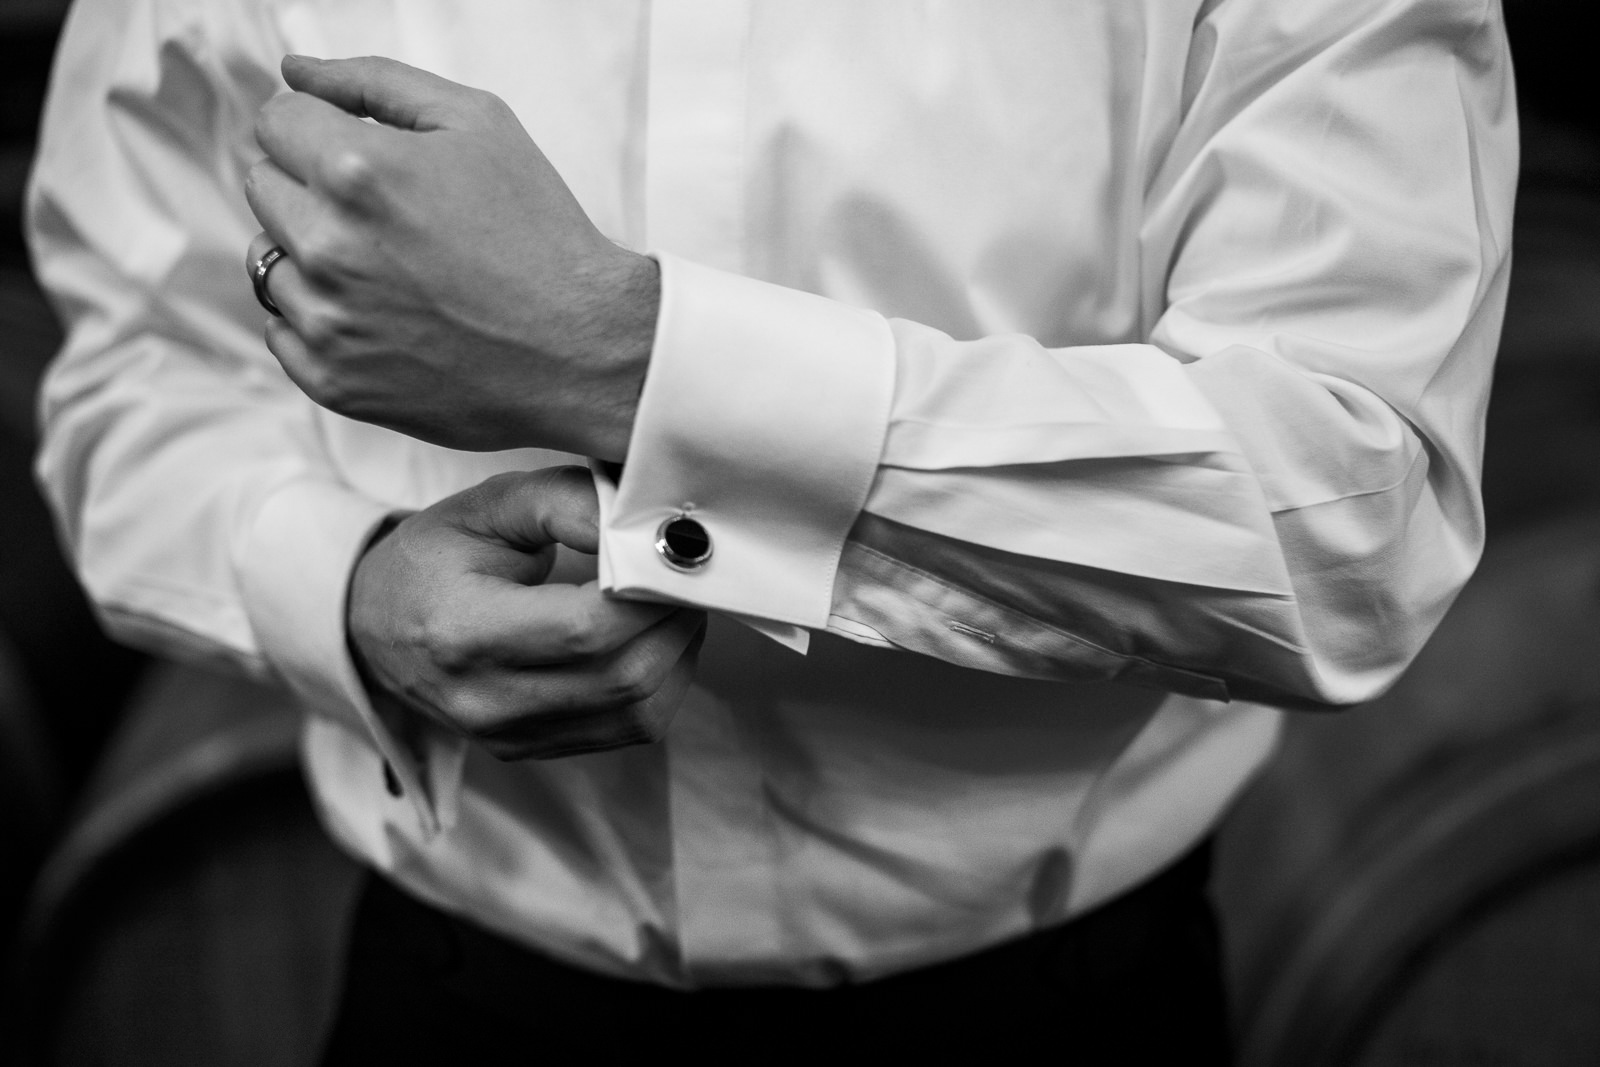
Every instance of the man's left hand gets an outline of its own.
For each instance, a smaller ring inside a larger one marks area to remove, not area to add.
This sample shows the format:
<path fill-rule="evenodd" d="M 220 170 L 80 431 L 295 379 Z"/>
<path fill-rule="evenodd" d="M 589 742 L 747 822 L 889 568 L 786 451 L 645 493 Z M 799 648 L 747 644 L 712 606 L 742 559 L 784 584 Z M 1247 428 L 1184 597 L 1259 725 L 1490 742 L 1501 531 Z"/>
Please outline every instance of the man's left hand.
<path fill-rule="evenodd" d="M 385 426 L 448 447 L 478 450 L 539 446 L 622 461 L 653 338 L 659 286 L 655 262 L 617 247 L 598 231 L 507 105 L 495 96 L 380 57 L 324 61 L 290 56 L 281 69 L 293 92 L 272 99 L 260 113 L 256 135 L 267 155 L 249 174 L 245 194 L 266 232 L 251 243 L 246 263 L 251 266 L 275 243 L 288 251 L 268 277 L 271 296 L 284 315 L 267 323 L 267 344 L 291 378 L 316 402 L 349 417 Z"/>

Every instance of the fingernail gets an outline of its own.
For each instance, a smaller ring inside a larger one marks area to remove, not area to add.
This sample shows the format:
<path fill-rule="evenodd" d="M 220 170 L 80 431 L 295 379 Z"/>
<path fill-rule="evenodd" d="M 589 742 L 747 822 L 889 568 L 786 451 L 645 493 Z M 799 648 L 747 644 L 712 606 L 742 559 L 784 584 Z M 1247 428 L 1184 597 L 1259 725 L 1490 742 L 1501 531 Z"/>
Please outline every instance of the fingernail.
<path fill-rule="evenodd" d="M 287 54 L 286 59 L 304 63 L 312 63 L 321 62 L 317 58 L 302 54 Z"/>

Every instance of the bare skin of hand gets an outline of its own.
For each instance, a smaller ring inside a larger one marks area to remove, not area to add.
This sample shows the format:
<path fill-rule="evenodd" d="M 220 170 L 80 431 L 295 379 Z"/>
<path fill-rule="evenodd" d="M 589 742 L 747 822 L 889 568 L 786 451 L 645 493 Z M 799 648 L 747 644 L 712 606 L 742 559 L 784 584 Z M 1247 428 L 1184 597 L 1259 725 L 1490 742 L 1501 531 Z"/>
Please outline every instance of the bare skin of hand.
<path fill-rule="evenodd" d="M 407 517 L 367 549 L 352 575 L 347 612 L 349 642 L 369 687 L 454 732 L 465 735 L 500 759 L 551 758 L 660 740 L 691 680 L 706 618 L 700 611 L 610 599 L 592 581 L 582 585 L 543 584 L 555 560 L 557 543 L 589 554 L 597 551 L 596 501 L 591 476 L 581 467 L 559 467 L 528 473 L 500 475 Z"/>
<path fill-rule="evenodd" d="M 660 286 L 655 261 L 619 248 L 599 232 L 508 106 L 495 96 L 384 58 L 319 61 L 290 55 L 281 68 L 293 92 L 275 97 L 260 112 L 255 133 L 266 155 L 247 175 L 246 196 L 264 231 L 248 249 L 247 270 L 274 243 L 289 253 L 269 273 L 270 293 L 285 317 L 267 322 L 266 343 L 295 383 L 316 402 L 339 413 L 453 448 L 485 451 L 535 445 L 617 461 L 623 460 L 654 334 Z"/>

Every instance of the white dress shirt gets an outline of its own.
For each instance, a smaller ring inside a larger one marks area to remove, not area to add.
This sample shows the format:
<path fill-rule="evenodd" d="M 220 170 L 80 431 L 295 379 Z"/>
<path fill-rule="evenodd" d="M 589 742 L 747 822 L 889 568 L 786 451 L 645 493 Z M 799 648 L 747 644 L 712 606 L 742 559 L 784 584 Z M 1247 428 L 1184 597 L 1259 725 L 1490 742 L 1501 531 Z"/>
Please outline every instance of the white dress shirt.
<path fill-rule="evenodd" d="M 219 657 L 288 683 L 309 710 L 304 747 L 316 796 L 338 839 L 420 895 L 560 957 L 603 971 L 680 985 L 857 980 L 945 958 L 1061 921 L 1135 884 L 1201 838 L 1272 746 L 1279 706 L 1344 704 L 1372 697 L 1404 668 L 1474 566 L 1483 536 L 1477 481 L 1486 393 L 1506 289 L 1516 154 L 1513 93 L 1499 6 L 1494 0 L 1082 0 L 851 3 L 842 0 L 80 0 L 69 19 L 53 84 L 29 211 L 38 267 L 71 329 L 44 390 L 41 474 L 88 588 L 114 633 L 171 654 Z M 602 471 L 601 582 L 620 594 L 697 604 L 715 612 L 696 683 L 662 744 L 553 761 L 504 764 L 438 730 L 403 740 L 371 710 L 344 650 L 346 577 L 376 523 L 500 472 L 571 459 L 535 451 L 482 455 L 446 451 L 317 409 L 290 384 L 267 351 L 240 260 L 256 225 L 242 196 L 256 109 L 276 91 L 282 53 L 384 54 L 497 93 L 509 102 L 604 233 L 661 260 L 662 312 L 627 463 L 615 485 Z M 710 563 L 678 572 L 653 547 L 660 523 L 686 509 L 714 539 Z M 385 792 L 385 758 L 404 788 Z"/>

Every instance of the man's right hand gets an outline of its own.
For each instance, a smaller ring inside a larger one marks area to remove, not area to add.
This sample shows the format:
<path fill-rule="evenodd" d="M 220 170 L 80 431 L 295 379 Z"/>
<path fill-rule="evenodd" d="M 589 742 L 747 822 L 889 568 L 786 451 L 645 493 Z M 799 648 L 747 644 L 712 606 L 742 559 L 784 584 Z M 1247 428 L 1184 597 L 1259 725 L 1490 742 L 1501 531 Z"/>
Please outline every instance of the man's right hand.
<path fill-rule="evenodd" d="M 706 620 L 701 611 L 610 599 L 592 581 L 582 585 L 542 585 L 554 562 L 557 543 L 589 554 L 598 550 L 597 505 L 591 477 L 582 467 L 560 467 L 494 477 L 404 519 L 365 551 L 352 576 L 347 613 L 349 643 L 371 690 L 474 740 L 500 759 L 549 758 L 660 740 L 689 683 Z"/>

